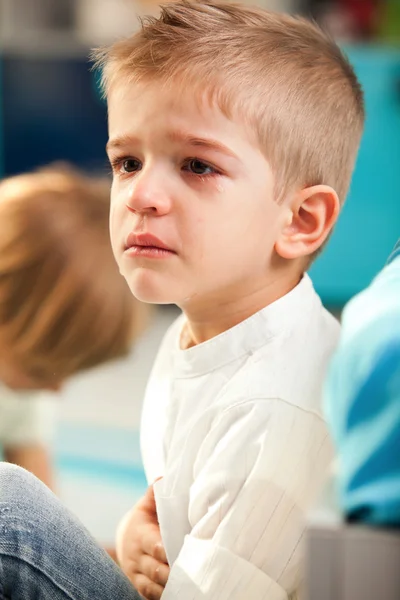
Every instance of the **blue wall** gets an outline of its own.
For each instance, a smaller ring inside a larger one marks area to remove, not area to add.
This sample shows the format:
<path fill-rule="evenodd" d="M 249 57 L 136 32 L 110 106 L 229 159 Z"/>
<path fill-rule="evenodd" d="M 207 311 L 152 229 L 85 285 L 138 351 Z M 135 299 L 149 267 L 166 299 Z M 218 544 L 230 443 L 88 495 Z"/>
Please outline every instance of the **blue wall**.
<path fill-rule="evenodd" d="M 367 113 L 366 127 L 349 196 L 336 229 L 327 248 L 313 267 L 310 273 L 320 294 L 328 304 L 340 305 L 366 286 L 383 265 L 400 233 L 400 51 L 366 48 L 360 48 L 347 51 L 362 83 L 365 93 Z"/>
<path fill-rule="evenodd" d="M 93 75 L 89 70 L 89 64 L 86 58 L 65 58 L 5 56 L 3 60 L 2 86 L 4 155 L 3 166 L 4 172 L 8 175 L 31 169 L 58 160 L 65 160 L 90 170 L 105 169 L 107 164 L 105 152 L 105 146 L 107 139 L 107 120 L 106 109 L 98 94 Z"/>

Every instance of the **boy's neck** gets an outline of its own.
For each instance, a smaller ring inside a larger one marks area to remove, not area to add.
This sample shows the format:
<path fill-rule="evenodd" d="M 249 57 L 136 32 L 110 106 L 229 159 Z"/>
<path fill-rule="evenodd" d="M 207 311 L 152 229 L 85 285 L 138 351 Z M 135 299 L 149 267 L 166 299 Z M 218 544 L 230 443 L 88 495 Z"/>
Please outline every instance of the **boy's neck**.
<path fill-rule="evenodd" d="M 184 350 L 204 342 L 228 330 L 242 322 L 288 293 L 298 284 L 302 276 L 297 274 L 289 278 L 286 273 L 286 277 L 278 278 L 263 286 L 241 294 L 229 292 L 222 297 L 211 297 L 204 301 L 196 304 L 191 302 L 181 308 L 188 319 L 181 335 L 180 347 Z"/>

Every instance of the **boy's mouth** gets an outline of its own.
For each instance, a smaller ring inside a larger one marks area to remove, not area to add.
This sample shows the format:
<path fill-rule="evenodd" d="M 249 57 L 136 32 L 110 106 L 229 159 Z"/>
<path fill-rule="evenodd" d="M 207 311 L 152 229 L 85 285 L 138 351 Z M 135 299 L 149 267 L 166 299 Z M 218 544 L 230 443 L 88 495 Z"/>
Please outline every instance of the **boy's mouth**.
<path fill-rule="evenodd" d="M 159 258 L 177 253 L 161 240 L 155 236 L 149 233 L 137 233 L 131 232 L 127 237 L 125 245 L 125 252 L 131 255 L 136 256 Z"/>

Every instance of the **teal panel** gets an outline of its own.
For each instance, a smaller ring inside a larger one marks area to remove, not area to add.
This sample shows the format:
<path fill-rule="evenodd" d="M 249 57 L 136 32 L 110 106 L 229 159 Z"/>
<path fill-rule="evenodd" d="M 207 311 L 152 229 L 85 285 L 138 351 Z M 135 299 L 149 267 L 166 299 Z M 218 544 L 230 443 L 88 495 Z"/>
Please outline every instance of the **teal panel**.
<path fill-rule="evenodd" d="M 349 196 L 336 229 L 327 248 L 312 268 L 310 274 L 318 291 L 326 304 L 341 305 L 367 285 L 383 264 L 400 234 L 400 50 L 361 47 L 349 49 L 348 54 L 362 83 L 365 93 L 367 113 L 366 127 Z"/>

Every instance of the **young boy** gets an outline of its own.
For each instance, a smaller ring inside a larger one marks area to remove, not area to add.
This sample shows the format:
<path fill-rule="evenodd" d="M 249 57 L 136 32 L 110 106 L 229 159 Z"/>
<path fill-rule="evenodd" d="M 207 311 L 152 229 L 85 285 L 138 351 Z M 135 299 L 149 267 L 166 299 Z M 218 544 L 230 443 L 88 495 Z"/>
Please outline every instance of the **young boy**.
<path fill-rule="evenodd" d="M 108 234 L 109 184 L 86 177 L 71 168 L 54 166 L 40 171 L 5 179 L 0 184 L 0 441 L 4 460 L 21 465 L 32 472 L 50 487 L 54 484 L 48 448 L 53 434 L 53 402 L 41 395 L 40 391 L 58 389 L 70 377 L 78 372 L 126 354 L 142 325 L 140 321 L 145 315 L 141 304 L 133 299 L 125 282 L 119 274 L 113 258 Z"/>
<path fill-rule="evenodd" d="M 151 503 L 151 495 L 127 516 L 119 534 L 119 557 L 123 569 L 144 597 L 233 599 L 242 598 L 277 600 L 298 597 L 302 579 L 301 548 L 305 515 L 325 475 L 332 454 L 320 407 L 321 384 L 338 336 L 338 323 L 324 310 L 305 271 L 332 231 L 348 188 L 360 140 L 364 115 L 362 92 L 352 68 L 333 41 L 306 20 L 230 4 L 182 1 L 165 6 L 159 19 L 149 18 L 138 33 L 97 54 L 109 106 L 108 154 L 114 173 L 111 208 L 111 239 L 116 260 L 134 295 L 143 302 L 178 305 L 183 314 L 165 335 L 145 397 L 142 427 L 143 460 L 149 483 L 153 483 L 157 518 L 171 574 L 162 562 L 162 550 L 150 547 L 155 523 L 146 531 L 143 504 Z"/>

